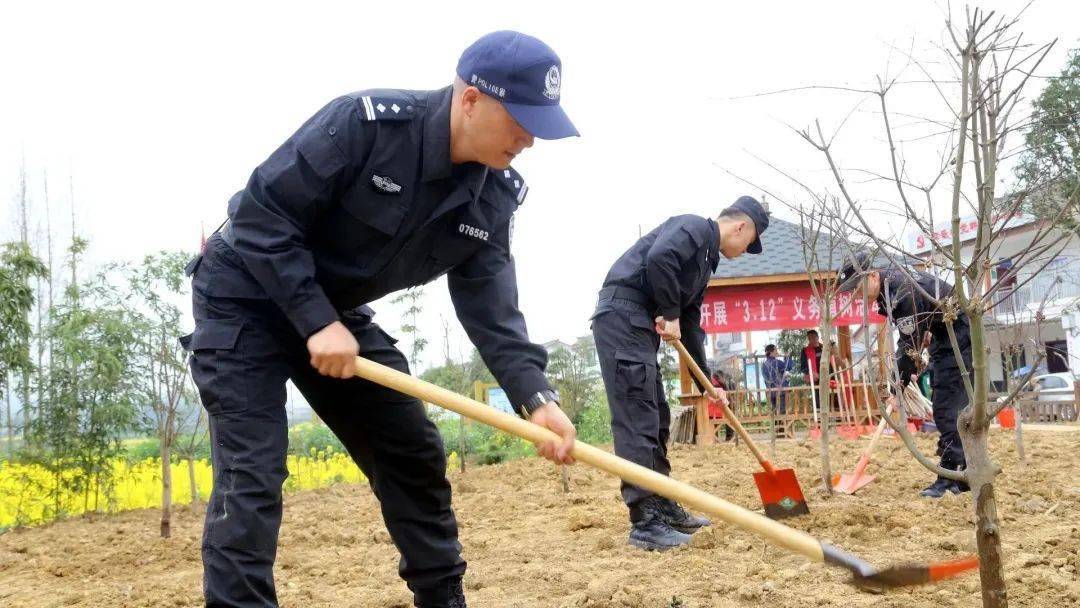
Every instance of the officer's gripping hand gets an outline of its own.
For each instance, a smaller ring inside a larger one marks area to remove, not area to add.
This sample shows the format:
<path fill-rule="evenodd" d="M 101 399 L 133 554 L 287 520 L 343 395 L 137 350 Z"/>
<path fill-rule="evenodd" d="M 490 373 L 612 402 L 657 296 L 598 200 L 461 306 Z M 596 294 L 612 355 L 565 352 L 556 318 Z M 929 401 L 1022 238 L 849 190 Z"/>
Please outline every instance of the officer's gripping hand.
<path fill-rule="evenodd" d="M 576 437 L 576 431 L 572 423 L 558 405 L 553 402 L 549 402 L 534 411 L 530 417 L 530 421 L 554 432 L 563 438 L 561 442 L 551 441 L 536 445 L 539 454 L 547 459 L 559 464 L 573 464 L 574 460 L 571 453 Z"/>
<path fill-rule="evenodd" d="M 656 324 L 656 330 L 665 341 L 681 340 L 681 332 L 679 319 L 667 320 L 661 316 L 657 316 L 654 320 Z"/>
<path fill-rule="evenodd" d="M 714 387 L 714 389 L 717 394 L 718 398 L 714 399 L 710 396 L 709 401 L 716 403 L 721 403 L 725 406 L 729 406 L 730 408 L 730 403 L 724 389 L 720 387 Z"/>
<path fill-rule="evenodd" d="M 341 321 L 335 321 L 307 339 L 307 345 L 311 365 L 323 375 L 338 378 L 345 379 L 353 377 L 356 373 L 355 358 L 359 353 L 359 346 L 355 338 Z"/>

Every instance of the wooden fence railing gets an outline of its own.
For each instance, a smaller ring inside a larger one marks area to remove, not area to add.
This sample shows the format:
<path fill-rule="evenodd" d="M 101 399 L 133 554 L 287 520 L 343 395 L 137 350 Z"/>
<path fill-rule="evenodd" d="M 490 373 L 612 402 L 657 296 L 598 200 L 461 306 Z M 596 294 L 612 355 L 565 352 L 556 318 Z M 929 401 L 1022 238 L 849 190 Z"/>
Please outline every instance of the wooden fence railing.
<path fill-rule="evenodd" d="M 805 432 L 816 426 L 813 400 L 810 385 L 775 389 L 735 390 L 726 392 L 733 410 L 747 429 L 753 433 L 767 433 L 770 428 L 775 428 L 779 437 L 791 437 L 800 432 Z M 874 386 L 856 381 L 842 396 L 838 388 L 832 392 L 832 401 L 827 412 L 831 427 L 848 424 L 863 425 L 876 425 L 880 418 L 879 414 L 871 405 L 870 412 L 867 408 L 867 399 Z M 1024 394 L 1013 404 L 1021 413 L 1023 423 L 1035 423 L 1076 422 L 1080 408 L 1080 384 L 1078 382 L 1073 401 L 1040 401 L 1032 398 L 1031 394 Z M 699 394 L 680 395 L 680 404 L 694 408 L 696 444 L 707 445 L 715 442 L 717 433 L 725 425 L 718 408 L 709 406 L 707 397 Z M 989 393 L 989 402 L 995 402 L 1001 393 Z M 826 412 L 825 408 L 818 407 L 818 420 Z"/>

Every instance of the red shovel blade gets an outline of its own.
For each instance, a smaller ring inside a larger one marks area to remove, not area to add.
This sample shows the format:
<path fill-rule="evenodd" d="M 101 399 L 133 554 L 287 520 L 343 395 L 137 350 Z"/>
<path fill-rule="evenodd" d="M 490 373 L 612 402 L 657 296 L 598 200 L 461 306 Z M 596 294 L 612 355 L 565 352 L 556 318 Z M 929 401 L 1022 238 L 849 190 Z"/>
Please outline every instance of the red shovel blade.
<path fill-rule="evenodd" d="M 772 473 L 764 471 L 754 473 L 754 479 L 765 508 L 766 515 L 773 520 L 782 519 L 810 513 L 805 498 L 794 472 L 792 469 L 776 469 Z"/>
<path fill-rule="evenodd" d="M 845 494 L 853 494 L 873 481 L 877 476 L 865 473 L 860 475 L 844 473 L 833 477 L 833 490 Z"/>
<path fill-rule="evenodd" d="M 865 453 L 859 460 L 853 473 L 851 474 L 842 474 L 834 476 L 832 480 L 833 484 L 833 489 L 838 492 L 846 494 L 853 494 L 860 489 L 871 483 L 876 476 L 865 473 L 866 469 L 869 463 L 869 456 Z"/>

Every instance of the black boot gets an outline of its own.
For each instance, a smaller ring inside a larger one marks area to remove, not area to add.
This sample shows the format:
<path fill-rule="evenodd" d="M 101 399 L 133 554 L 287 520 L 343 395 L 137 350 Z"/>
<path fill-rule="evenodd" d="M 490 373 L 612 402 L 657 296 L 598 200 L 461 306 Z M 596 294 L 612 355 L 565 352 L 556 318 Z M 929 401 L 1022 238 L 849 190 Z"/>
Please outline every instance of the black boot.
<path fill-rule="evenodd" d="M 691 539 L 690 535 L 677 531 L 668 524 L 661 512 L 658 499 L 654 496 L 646 498 L 631 506 L 631 518 L 632 526 L 628 541 L 629 545 L 648 550 L 663 551 L 689 543 Z"/>
<path fill-rule="evenodd" d="M 939 476 L 934 483 L 921 491 L 920 496 L 928 498 L 940 498 L 944 496 L 947 491 L 949 491 L 954 483 L 953 481 Z"/>
<path fill-rule="evenodd" d="M 954 481 L 949 490 L 955 494 L 957 494 L 970 491 L 970 487 L 967 482 L 959 481 Z M 962 470 L 966 469 L 966 462 L 961 462 L 957 468 L 957 470 Z"/>
<path fill-rule="evenodd" d="M 414 605 L 418 608 L 467 608 L 463 590 L 462 577 L 455 577 L 445 580 L 434 588 L 414 589 Z"/>
<path fill-rule="evenodd" d="M 701 528 L 709 525 L 711 521 L 706 518 L 693 515 L 688 512 L 675 501 L 662 497 L 658 497 L 657 500 L 660 512 L 665 521 L 674 529 L 685 534 L 693 534 Z"/>

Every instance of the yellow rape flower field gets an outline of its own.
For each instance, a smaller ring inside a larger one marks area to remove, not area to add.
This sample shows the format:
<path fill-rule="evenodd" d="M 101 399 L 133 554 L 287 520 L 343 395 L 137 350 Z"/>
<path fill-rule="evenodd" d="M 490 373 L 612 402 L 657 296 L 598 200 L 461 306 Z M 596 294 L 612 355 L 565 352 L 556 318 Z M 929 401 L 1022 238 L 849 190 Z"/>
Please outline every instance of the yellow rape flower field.
<path fill-rule="evenodd" d="M 115 483 L 111 489 L 101 488 L 96 492 L 92 488 L 89 494 L 71 487 L 75 475 L 61 476 L 60 481 L 39 465 L 16 464 L 0 460 L 0 529 L 15 526 L 34 526 L 60 517 L 76 515 L 89 511 L 114 512 L 146 508 L 160 507 L 162 491 L 160 458 L 150 458 L 133 464 L 121 457 L 112 462 Z M 334 484 L 367 482 L 364 476 L 347 454 L 331 449 L 324 451 L 313 450 L 306 456 L 289 455 L 287 461 L 289 475 L 284 486 L 286 493 L 329 486 Z M 172 494 L 174 503 L 188 503 L 191 499 L 191 487 L 187 461 L 172 463 Z M 212 487 L 212 470 L 209 460 L 201 459 L 194 462 L 195 480 L 199 498 L 205 501 Z M 451 469 L 457 466 L 457 455 L 452 453 L 449 464 Z M 59 484 L 61 492 L 54 492 Z"/>

